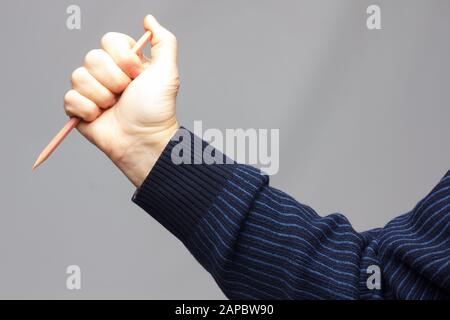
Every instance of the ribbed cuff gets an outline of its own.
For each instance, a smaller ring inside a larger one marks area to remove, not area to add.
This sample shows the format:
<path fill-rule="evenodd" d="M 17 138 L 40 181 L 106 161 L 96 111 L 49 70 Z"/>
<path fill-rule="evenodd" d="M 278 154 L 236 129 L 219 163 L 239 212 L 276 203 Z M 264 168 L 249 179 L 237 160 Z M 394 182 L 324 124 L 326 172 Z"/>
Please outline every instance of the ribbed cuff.
<path fill-rule="evenodd" d="M 205 215 L 215 199 L 226 183 L 234 167 L 231 160 L 186 129 L 180 128 L 168 144 L 151 171 L 142 184 L 134 194 L 132 200 L 183 242 L 191 235 L 201 218 Z M 206 164 L 203 155 L 206 149 L 206 154 L 212 154 L 217 161 L 213 164 Z"/>

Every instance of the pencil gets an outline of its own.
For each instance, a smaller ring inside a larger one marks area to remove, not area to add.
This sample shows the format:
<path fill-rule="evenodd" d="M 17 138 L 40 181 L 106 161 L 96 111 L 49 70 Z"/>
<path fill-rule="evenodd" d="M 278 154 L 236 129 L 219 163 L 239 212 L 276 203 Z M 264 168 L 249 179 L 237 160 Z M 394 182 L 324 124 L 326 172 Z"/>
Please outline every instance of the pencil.
<path fill-rule="evenodd" d="M 33 170 L 37 168 L 41 164 L 50 157 L 50 156 L 59 145 L 71 131 L 74 127 L 75 128 L 78 124 L 82 120 L 76 117 L 72 117 L 56 135 L 50 142 L 43 150 L 40 154 L 35 162 L 32 167 Z M 146 44 L 150 40 L 151 36 L 151 32 L 147 31 L 136 43 L 131 50 L 135 53 L 138 53 Z"/>

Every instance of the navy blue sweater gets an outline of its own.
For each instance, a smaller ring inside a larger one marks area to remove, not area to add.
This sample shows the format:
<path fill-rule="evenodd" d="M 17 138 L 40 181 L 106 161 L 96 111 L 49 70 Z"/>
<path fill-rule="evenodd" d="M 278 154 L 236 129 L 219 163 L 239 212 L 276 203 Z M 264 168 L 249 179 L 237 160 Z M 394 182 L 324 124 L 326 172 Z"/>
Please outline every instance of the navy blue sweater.
<path fill-rule="evenodd" d="M 193 149 L 193 142 L 175 135 L 162 154 L 143 184 L 136 191 L 133 200 L 183 242 L 199 262 L 214 278 L 227 297 L 234 299 L 448 299 L 450 295 L 450 170 L 432 191 L 409 212 L 389 222 L 385 227 L 361 233 L 356 232 L 346 218 L 339 213 L 321 217 L 310 207 L 300 203 L 281 191 L 269 186 L 269 178 L 253 167 L 239 164 L 174 164 L 171 159 L 172 148 L 179 143 L 190 149 L 192 160 L 198 150 Z M 381 286 L 374 286 L 378 267 L 381 275 Z M 202 142 L 203 148 L 211 148 L 206 142 Z"/>

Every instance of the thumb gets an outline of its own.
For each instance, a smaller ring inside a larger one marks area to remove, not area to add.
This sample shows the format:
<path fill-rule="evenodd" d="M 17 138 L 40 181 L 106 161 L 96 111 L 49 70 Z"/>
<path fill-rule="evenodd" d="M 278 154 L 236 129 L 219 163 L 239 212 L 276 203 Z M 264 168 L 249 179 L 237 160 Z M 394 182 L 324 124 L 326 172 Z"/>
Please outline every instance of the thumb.
<path fill-rule="evenodd" d="M 151 44 L 151 59 L 157 63 L 162 60 L 167 61 L 172 63 L 176 63 L 177 59 L 177 44 L 176 37 L 172 33 L 162 26 L 160 24 L 152 15 L 147 15 L 144 20 L 144 28 L 152 33 Z"/>

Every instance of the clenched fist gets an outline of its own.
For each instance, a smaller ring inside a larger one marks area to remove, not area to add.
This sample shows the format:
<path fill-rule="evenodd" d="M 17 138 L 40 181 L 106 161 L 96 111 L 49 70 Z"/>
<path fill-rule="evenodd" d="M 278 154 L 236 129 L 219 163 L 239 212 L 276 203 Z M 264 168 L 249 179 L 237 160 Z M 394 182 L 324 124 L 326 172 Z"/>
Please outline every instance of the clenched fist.
<path fill-rule="evenodd" d="M 176 117 L 176 98 L 179 86 L 179 76 L 177 66 L 177 44 L 175 36 L 159 24 L 153 16 L 147 16 L 144 20 L 144 28 L 151 32 L 151 55 L 148 59 L 141 53 L 136 54 L 131 50 L 136 41 L 124 34 L 116 33 L 107 33 L 101 40 L 102 48 L 90 51 L 85 58 L 84 65 L 72 73 L 72 89 L 67 92 L 64 99 L 64 107 L 67 114 L 83 119 L 77 128 L 84 136 L 106 154 L 126 175 L 135 186 L 140 185 L 179 126 Z"/>

